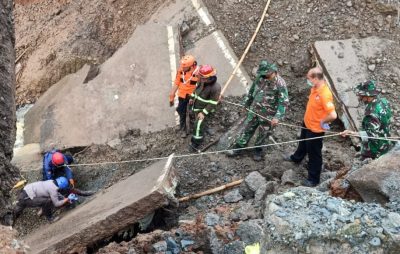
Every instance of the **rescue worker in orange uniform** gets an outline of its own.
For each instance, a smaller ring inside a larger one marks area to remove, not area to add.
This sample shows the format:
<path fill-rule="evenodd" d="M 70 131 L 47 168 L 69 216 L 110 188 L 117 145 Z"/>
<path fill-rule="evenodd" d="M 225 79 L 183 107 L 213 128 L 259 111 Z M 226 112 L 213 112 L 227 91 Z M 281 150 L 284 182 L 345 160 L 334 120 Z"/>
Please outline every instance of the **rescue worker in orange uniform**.
<path fill-rule="evenodd" d="M 196 88 L 196 84 L 198 80 L 197 73 L 199 68 L 196 61 L 194 57 L 190 55 L 184 55 L 180 61 L 180 66 L 177 72 L 175 81 L 169 96 L 170 106 L 171 108 L 174 104 L 175 95 L 177 92 L 179 101 L 178 106 L 176 109 L 179 115 L 180 120 L 179 129 L 182 132 L 180 137 L 184 138 L 187 136 L 186 129 L 186 115 L 187 111 L 188 103 L 190 99 L 190 95 L 193 93 Z"/>
<path fill-rule="evenodd" d="M 307 84 L 311 87 L 311 91 L 304 116 L 303 128 L 301 132 L 300 140 L 296 152 L 289 156 L 285 156 L 285 160 L 296 163 L 300 163 L 307 154 L 308 156 L 308 178 L 302 182 L 302 185 L 308 187 L 314 187 L 320 183 L 320 176 L 322 169 L 323 160 L 322 156 L 323 140 L 324 133 L 330 129 L 329 124 L 337 118 L 337 114 L 335 108 L 333 100 L 333 95 L 328 86 L 324 78 L 323 72 L 321 68 L 317 67 L 311 69 L 307 74 Z"/>

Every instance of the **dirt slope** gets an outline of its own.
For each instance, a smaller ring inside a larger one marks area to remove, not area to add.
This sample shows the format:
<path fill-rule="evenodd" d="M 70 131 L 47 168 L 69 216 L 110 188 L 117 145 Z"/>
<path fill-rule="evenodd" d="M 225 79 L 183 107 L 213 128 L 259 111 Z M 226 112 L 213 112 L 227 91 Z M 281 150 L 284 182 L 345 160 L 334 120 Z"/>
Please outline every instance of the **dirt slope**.
<path fill-rule="evenodd" d="M 397 11 L 398 5 L 395 1 L 373 0 L 350 1 L 340 0 L 320 0 L 316 1 L 310 0 L 295 1 L 286 0 L 282 1 L 272 1 L 268 13 L 269 15 L 264 22 L 257 38 L 244 62 L 245 68 L 251 73 L 260 60 L 266 58 L 279 64 L 281 73 L 287 81 L 291 103 L 291 109 L 297 114 L 296 118 L 300 120 L 303 113 L 308 91 L 306 87 L 304 73 L 310 63 L 310 55 L 309 50 L 314 42 L 320 40 L 333 40 L 374 36 L 389 39 L 399 43 L 400 37 L 400 26 Z M 204 0 L 209 10 L 215 19 L 217 28 L 221 29 L 238 56 L 242 54 L 256 27 L 267 1 L 256 1 L 252 0 L 240 1 L 231 0 L 225 1 Z M 379 60 L 375 72 L 371 72 L 371 77 L 380 81 L 380 85 L 388 92 L 386 95 L 394 107 L 394 135 L 400 136 L 400 102 L 399 98 L 400 92 L 400 76 L 390 71 L 385 66 L 397 65 L 400 58 L 400 43 L 398 47 L 391 54 L 384 56 L 378 56 L 374 59 L 368 59 L 368 64 L 374 64 Z"/>
<path fill-rule="evenodd" d="M 92 64 L 101 63 L 115 52 L 130 36 L 138 24 L 144 23 L 163 1 L 159 0 L 153 1 L 129 0 L 85 1 L 81 0 L 77 1 L 65 0 L 60 1 L 42 0 L 31 1 L 27 0 L 23 0 L 15 2 L 16 43 L 17 57 L 22 56 L 17 65 L 17 94 L 16 98 L 17 104 L 32 103 L 51 86 L 67 74 L 76 72 L 86 63 Z"/>
<path fill-rule="evenodd" d="M 0 215 L 3 213 L 8 203 L 9 191 L 15 183 L 14 181 L 17 173 L 16 168 L 12 166 L 10 162 L 13 154 L 13 145 L 15 141 L 15 115 L 14 98 L 15 94 L 14 73 L 14 66 L 15 54 L 13 50 L 14 44 L 14 29 L 12 21 L 12 1 L 0 1 L 0 8 L 1 12 L 0 17 L 0 96 L 0 180 Z"/>

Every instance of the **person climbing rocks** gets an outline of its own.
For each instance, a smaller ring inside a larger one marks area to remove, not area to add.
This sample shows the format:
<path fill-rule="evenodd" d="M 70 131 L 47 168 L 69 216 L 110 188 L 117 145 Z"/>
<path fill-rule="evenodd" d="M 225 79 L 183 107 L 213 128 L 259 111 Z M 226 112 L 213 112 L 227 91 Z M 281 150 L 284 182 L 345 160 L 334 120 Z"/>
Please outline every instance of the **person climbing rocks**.
<path fill-rule="evenodd" d="M 188 107 L 188 103 L 190 99 L 190 95 L 194 92 L 198 80 L 197 73 L 199 68 L 195 59 L 193 55 L 184 55 L 180 61 L 180 66 L 177 72 L 175 81 L 169 96 L 170 107 L 174 106 L 174 103 L 176 92 L 178 96 L 178 105 L 176 109 L 179 115 L 179 127 L 178 131 L 181 131 L 181 137 L 185 139 L 187 135 L 186 124 L 186 116 Z"/>
<path fill-rule="evenodd" d="M 189 147 L 190 152 L 197 151 L 204 139 L 204 131 L 206 123 L 210 116 L 215 110 L 220 96 L 221 91 L 221 87 L 217 80 L 217 72 L 215 68 L 210 65 L 204 65 L 200 66 L 198 74 L 199 78 L 195 91 L 191 94 L 191 98 L 189 102 L 191 111 L 195 116 L 195 120 L 193 133 Z"/>
<path fill-rule="evenodd" d="M 380 138 L 389 138 L 391 129 L 392 113 L 390 105 L 387 99 L 380 96 L 381 90 L 376 87 L 376 82 L 372 80 L 368 80 L 357 85 L 354 90 L 360 102 L 364 103 L 366 106 L 361 126 L 361 131 L 357 132 L 346 130 L 341 133 L 343 137 L 350 135 L 359 135 L 361 138 L 361 149 L 360 154 L 362 159 L 370 158 L 374 159 L 378 158 L 389 151 L 395 143 L 388 140 L 372 139 L 369 137 Z"/>
<path fill-rule="evenodd" d="M 284 160 L 299 163 L 308 155 L 308 178 L 302 182 L 302 186 L 314 187 L 320 183 L 320 175 L 322 170 L 323 160 L 322 155 L 323 139 L 324 133 L 330 129 L 329 124 L 337 118 L 337 115 L 333 101 L 333 96 L 324 78 L 322 68 L 316 67 L 309 70 L 306 76 L 307 80 L 307 85 L 311 87 L 311 91 L 304 116 L 303 128 L 301 131 L 300 139 L 307 139 L 314 138 L 310 140 L 300 141 L 294 154 L 286 156 L 284 156 Z"/>
<path fill-rule="evenodd" d="M 269 136 L 273 134 L 274 129 L 284 117 L 289 104 L 288 92 L 286 83 L 282 77 L 278 74 L 278 70 L 276 65 L 264 60 L 260 62 L 254 82 L 252 84 L 243 104 L 249 110 L 246 117 L 244 129 L 238 136 L 232 149 L 245 148 L 258 128 L 259 132 L 255 142 L 255 146 L 261 146 Z M 253 159 L 256 161 L 262 161 L 262 147 L 254 148 L 254 154 Z M 228 156 L 236 156 L 240 154 L 242 150 L 232 150 L 227 153 Z"/>
<path fill-rule="evenodd" d="M 65 177 L 68 181 L 70 185 L 67 189 L 63 190 L 63 194 L 67 196 L 70 192 L 81 196 L 90 196 L 94 194 L 94 191 L 84 191 L 79 189 L 75 187 L 75 181 L 73 177 L 73 173 L 71 169 L 68 165 L 72 164 L 74 160 L 71 155 L 61 153 L 59 150 L 51 150 L 53 151 L 46 152 L 43 158 L 43 181 L 50 180 L 54 180 L 61 176 Z"/>
<path fill-rule="evenodd" d="M 68 203 L 72 203 L 78 200 L 75 194 L 71 194 L 66 198 L 61 195 L 60 191 L 69 188 L 69 182 L 66 177 L 61 176 L 53 180 L 40 181 L 28 184 L 23 189 L 20 193 L 16 204 L 13 210 L 14 218 L 13 224 L 15 221 L 22 213 L 25 208 L 34 208 L 39 207 L 43 210 L 42 214 L 46 217 L 49 222 L 53 222 L 59 219 L 59 217 L 53 217 L 53 207 L 57 208 L 62 206 Z"/>

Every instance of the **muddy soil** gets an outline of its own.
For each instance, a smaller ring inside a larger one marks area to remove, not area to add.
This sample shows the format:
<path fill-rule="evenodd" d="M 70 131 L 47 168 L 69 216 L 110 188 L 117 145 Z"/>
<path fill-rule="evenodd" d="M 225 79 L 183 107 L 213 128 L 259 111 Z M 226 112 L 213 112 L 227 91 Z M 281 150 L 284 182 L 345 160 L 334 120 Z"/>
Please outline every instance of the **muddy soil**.
<path fill-rule="evenodd" d="M 61 1 L 41 0 L 23 0 L 15 2 L 15 8 L 14 12 L 16 32 L 16 39 L 17 63 L 16 68 L 17 92 L 16 99 L 17 105 L 32 103 L 52 85 L 68 74 L 76 72 L 85 64 L 98 64 L 103 62 L 113 54 L 121 45 L 125 43 L 137 26 L 144 23 L 157 9 L 164 1 L 117 0 L 103 1 L 75 1 L 65 0 Z"/>

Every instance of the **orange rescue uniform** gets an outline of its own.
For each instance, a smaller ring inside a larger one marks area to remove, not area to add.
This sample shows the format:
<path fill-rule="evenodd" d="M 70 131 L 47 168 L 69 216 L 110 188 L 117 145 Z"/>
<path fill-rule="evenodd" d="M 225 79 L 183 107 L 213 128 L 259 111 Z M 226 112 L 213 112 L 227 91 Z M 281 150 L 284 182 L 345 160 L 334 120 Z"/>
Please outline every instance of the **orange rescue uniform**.
<path fill-rule="evenodd" d="M 176 76 L 175 83 L 178 87 L 178 97 L 185 99 L 187 95 L 191 95 L 194 91 L 195 90 L 198 79 L 197 75 L 198 67 L 196 66 L 192 66 L 189 71 L 185 72 L 184 72 L 182 68 L 179 68 L 179 69 Z"/>
<path fill-rule="evenodd" d="M 333 97 L 332 93 L 329 88 L 326 84 L 325 84 L 318 88 L 312 88 L 309 98 L 304 118 L 304 122 L 306 127 L 315 133 L 320 133 L 325 131 L 321 126 L 321 121 L 331 112 L 335 111 L 335 107 L 333 101 Z"/>

